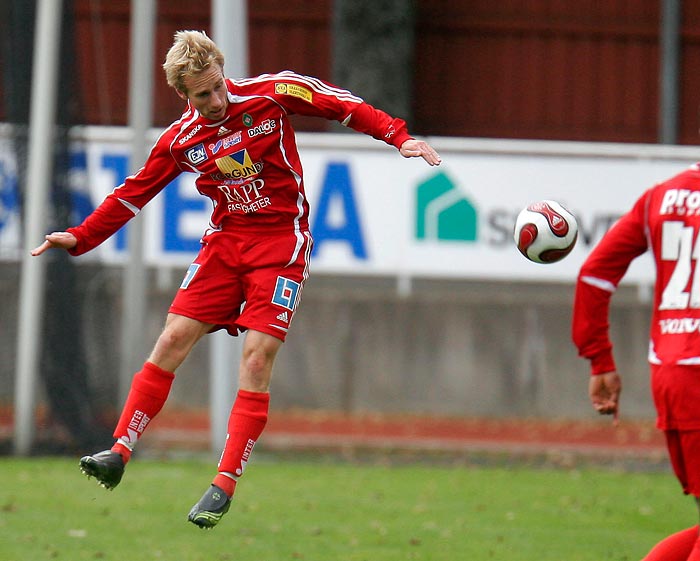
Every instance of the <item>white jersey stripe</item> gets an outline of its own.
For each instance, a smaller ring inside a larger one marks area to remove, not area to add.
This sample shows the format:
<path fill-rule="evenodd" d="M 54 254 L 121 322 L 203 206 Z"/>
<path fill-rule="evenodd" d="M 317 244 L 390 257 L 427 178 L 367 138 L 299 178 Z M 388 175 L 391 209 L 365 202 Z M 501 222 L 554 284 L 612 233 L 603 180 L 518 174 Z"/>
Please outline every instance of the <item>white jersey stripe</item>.
<path fill-rule="evenodd" d="M 173 147 L 185 129 L 193 123 L 199 117 L 199 113 L 196 111 L 189 111 L 184 114 L 180 121 L 173 124 L 172 129 L 178 123 L 182 123 L 178 132 L 173 138 L 173 139 L 169 146 L 170 152 L 172 155 L 173 151 Z M 190 117 L 186 118 L 189 113 Z"/>
<path fill-rule="evenodd" d="M 292 79 L 305 84 L 313 90 L 321 94 L 333 96 L 340 100 L 357 103 L 363 103 L 363 99 L 344 89 L 330 86 L 317 78 L 300 75 L 291 71 L 283 71 L 276 74 L 264 74 L 254 78 L 236 80 L 235 83 L 246 85 L 276 80 Z"/>
<path fill-rule="evenodd" d="M 361 98 L 344 89 L 329 86 L 320 80 L 316 78 L 308 76 L 303 76 L 292 73 L 289 73 L 288 76 L 308 85 L 317 92 L 328 95 L 332 95 L 342 100 L 359 103 L 364 102 Z"/>
<path fill-rule="evenodd" d="M 585 283 L 590 285 L 612 293 L 616 291 L 616 286 L 612 282 L 602 279 L 596 277 L 588 276 L 582 276 L 581 281 Z"/>
<path fill-rule="evenodd" d="M 134 205 L 123 199 L 119 198 L 117 198 L 118 201 L 127 208 L 135 215 L 137 215 L 140 211 L 140 209 Z"/>

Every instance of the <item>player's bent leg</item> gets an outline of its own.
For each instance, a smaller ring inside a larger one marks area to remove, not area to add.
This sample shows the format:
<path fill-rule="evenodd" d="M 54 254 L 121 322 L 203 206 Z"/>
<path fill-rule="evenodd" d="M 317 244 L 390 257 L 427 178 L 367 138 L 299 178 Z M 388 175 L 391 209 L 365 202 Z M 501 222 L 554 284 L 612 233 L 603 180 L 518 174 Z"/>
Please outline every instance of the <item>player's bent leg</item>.
<path fill-rule="evenodd" d="M 698 526 L 694 526 L 671 535 L 655 545 L 652 549 L 642 561 L 686 561 L 692 551 L 698 537 Z"/>
<path fill-rule="evenodd" d="M 687 556 L 685 561 L 696 561 L 700 560 L 700 536 L 697 531 L 699 527 L 697 526 L 694 528 L 696 529 L 695 536 L 696 538 L 694 544 L 691 548 L 690 552 Z M 695 499 L 697 505 L 700 511 L 700 498 L 695 494 Z M 695 492 L 697 492 L 697 486 L 694 486 Z M 650 560 L 654 561 L 654 559 Z"/>
<path fill-rule="evenodd" d="M 684 561 L 700 561 L 700 538 L 697 538 L 690 552 L 690 554 L 686 557 Z M 663 559 L 665 561 L 675 561 L 676 558 L 668 557 Z"/>
<path fill-rule="evenodd" d="M 135 374 L 125 404 L 114 432 L 116 442 L 111 449 L 81 458 L 80 463 L 81 471 L 90 477 L 95 477 L 102 486 L 111 490 L 118 485 L 123 475 L 124 469 L 138 440 L 150 422 L 162 408 L 168 396 L 175 373 L 165 371 L 147 361 L 141 370 Z"/>
<path fill-rule="evenodd" d="M 670 458 L 675 474 L 679 481 L 685 494 L 693 496 L 700 509 L 700 502 L 698 498 L 700 494 L 700 431 L 690 430 L 664 430 Z M 700 561 L 700 540 L 699 527 L 695 526 L 670 536 L 655 546 L 642 561 Z"/>
<path fill-rule="evenodd" d="M 169 314 L 165 326 L 151 355 L 140 371 L 134 375 L 129 393 L 114 432 L 116 442 L 111 449 L 81 458 L 79 466 L 82 472 L 89 477 L 95 477 L 100 485 L 108 489 L 114 489 L 120 482 L 135 445 L 152 419 L 160 412 L 168 397 L 174 377 L 174 369 L 182 362 L 196 342 L 210 329 L 211 325 L 173 314 Z"/>

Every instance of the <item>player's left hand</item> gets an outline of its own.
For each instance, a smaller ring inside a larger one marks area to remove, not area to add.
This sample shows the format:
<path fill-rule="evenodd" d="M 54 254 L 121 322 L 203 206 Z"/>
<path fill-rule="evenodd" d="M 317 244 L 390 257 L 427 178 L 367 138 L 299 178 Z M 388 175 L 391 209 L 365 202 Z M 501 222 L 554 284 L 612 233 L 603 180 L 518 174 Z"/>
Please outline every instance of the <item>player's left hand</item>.
<path fill-rule="evenodd" d="M 407 140 L 400 146 L 400 154 L 406 158 L 417 157 L 422 157 L 429 165 L 433 166 L 440 165 L 441 161 L 442 161 L 438 153 L 425 141 L 414 139 Z"/>

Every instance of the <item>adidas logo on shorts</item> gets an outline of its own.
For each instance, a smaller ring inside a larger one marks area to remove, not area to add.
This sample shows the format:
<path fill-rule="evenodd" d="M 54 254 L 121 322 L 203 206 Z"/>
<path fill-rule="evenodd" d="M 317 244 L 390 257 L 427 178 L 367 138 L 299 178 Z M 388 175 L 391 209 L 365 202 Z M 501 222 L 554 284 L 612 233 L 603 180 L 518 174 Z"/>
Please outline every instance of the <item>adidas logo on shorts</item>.
<path fill-rule="evenodd" d="M 289 321 L 288 315 L 286 311 L 285 311 L 276 316 L 276 320 L 277 319 L 286 323 L 290 322 Z"/>

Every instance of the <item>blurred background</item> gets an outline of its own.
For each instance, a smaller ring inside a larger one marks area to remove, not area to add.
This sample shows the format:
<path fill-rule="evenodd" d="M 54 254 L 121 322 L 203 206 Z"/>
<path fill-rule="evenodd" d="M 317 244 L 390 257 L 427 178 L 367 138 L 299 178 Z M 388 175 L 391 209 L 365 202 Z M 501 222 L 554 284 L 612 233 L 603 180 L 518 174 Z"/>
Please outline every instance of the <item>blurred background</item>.
<path fill-rule="evenodd" d="M 588 363 L 578 358 L 568 335 L 574 282 L 579 264 L 608 227 L 648 187 L 694 161 L 700 89 L 700 3 L 696 0 L 624 0 L 565 2 L 557 0 L 260 0 L 236 3 L 239 19 L 230 22 L 230 34 L 245 34 L 245 60 L 227 60 L 226 74 L 243 67 L 249 76 L 289 69 L 333 82 L 407 122 L 413 135 L 429 138 L 445 160 L 438 172 L 397 157 L 394 151 L 370 139 L 348 139 L 336 123 L 294 116 L 312 207 L 328 210 L 326 217 L 312 216 L 319 242 L 300 311 L 275 367 L 272 412 L 411 415 L 442 419 L 506 419 L 591 420 L 587 389 Z M 31 409 L 30 452 L 62 452 L 109 444 L 126 385 L 121 341 L 126 330 L 144 330 L 128 349 L 138 369 L 159 333 L 169 304 L 195 251 L 201 216 L 174 237 L 192 242 L 146 249 L 143 324 L 125 327 L 129 303 L 125 297 L 128 251 L 122 240 L 87 258 L 74 259 L 56 252 L 46 259 L 41 320 L 33 343 L 38 362 Z M 139 163 L 129 162 L 129 63 L 134 4 L 126 0 L 62 0 L 56 98 L 58 108 L 47 158 L 53 161 L 45 232 L 76 224 Z M 38 3 L 31 0 L 1 0 L 0 11 L 0 427 L 6 453 L 13 450 L 18 388 L 18 343 L 24 254 L 36 242 L 24 234 L 30 114 Z M 653 409 L 647 388 L 646 347 L 652 270 L 647 262 L 621 287 L 614 300 L 612 327 L 620 370 L 626 382 L 622 411 L 629 417 L 653 424 Z M 563 201 L 580 217 L 581 235 L 576 251 L 560 265 L 540 266 L 525 262 L 511 243 L 512 222 L 520 207 L 545 197 Z M 201 28 L 219 41 L 212 24 L 213 2 L 154 1 L 150 141 L 182 112 L 182 102 L 167 85 L 160 67 L 176 30 Z M 203 341 L 180 370 L 163 417 L 197 419 L 206 430 L 212 392 L 212 364 L 228 352 L 212 350 L 213 338 Z M 456 188 L 463 206 L 439 223 L 434 239 L 420 230 L 421 192 L 430 199 Z M 167 229 L 169 208 L 195 212 L 185 193 L 174 201 L 162 193 L 151 223 Z M 355 201 L 338 220 L 333 214 L 336 201 Z M 234 359 L 224 365 L 235 380 Z"/>

